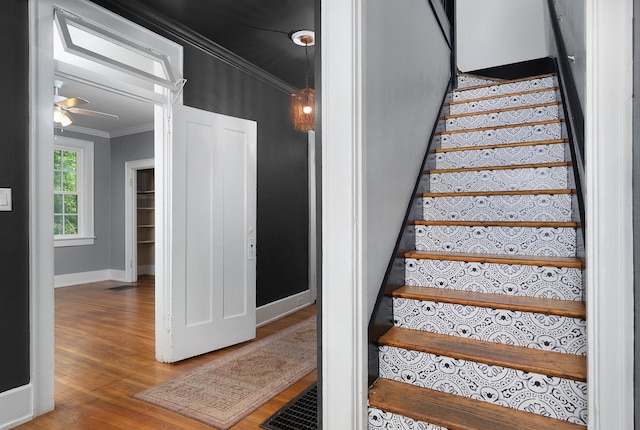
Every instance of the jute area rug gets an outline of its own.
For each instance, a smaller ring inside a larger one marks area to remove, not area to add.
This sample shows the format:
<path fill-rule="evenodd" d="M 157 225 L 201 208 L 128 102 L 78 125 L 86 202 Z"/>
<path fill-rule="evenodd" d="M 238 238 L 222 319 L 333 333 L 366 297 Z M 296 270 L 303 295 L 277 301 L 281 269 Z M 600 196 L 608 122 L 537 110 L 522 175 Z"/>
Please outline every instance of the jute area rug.
<path fill-rule="evenodd" d="M 316 332 L 315 315 L 284 330 L 229 353 L 185 374 L 139 393 L 134 397 L 173 411 L 221 429 L 227 429 L 316 368 Z"/>

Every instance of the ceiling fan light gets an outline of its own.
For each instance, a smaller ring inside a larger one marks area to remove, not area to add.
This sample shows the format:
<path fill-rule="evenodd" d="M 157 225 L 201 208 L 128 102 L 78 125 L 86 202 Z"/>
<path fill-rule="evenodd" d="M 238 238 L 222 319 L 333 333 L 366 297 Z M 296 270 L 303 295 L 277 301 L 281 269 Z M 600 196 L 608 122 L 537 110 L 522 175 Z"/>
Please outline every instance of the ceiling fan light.
<path fill-rule="evenodd" d="M 71 125 L 73 122 L 71 117 L 67 112 L 63 110 L 59 107 L 55 107 L 53 113 L 53 117 L 54 123 L 57 123 L 64 127 Z"/>

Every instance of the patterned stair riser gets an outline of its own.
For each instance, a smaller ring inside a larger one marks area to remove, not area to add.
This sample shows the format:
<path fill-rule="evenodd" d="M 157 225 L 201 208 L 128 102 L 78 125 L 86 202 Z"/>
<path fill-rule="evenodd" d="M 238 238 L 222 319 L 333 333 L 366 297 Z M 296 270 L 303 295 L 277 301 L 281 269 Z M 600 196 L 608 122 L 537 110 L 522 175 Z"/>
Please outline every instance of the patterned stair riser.
<path fill-rule="evenodd" d="M 501 109 L 519 106 L 526 106 L 553 102 L 561 100 L 558 91 L 552 88 L 545 91 L 536 92 L 521 94 L 506 95 L 502 97 L 475 100 L 464 103 L 457 103 L 449 105 L 449 114 L 452 115 Z"/>
<path fill-rule="evenodd" d="M 393 347 L 380 346 L 380 376 L 386 378 L 474 399 L 572 422 L 577 424 L 586 425 L 587 409 L 587 383 L 537 374 L 493 365 L 489 365 Z"/>
<path fill-rule="evenodd" d="M 511 264 L 478 263 L 443 260 L 431 260 L 406 258 L 405 263 L 405 281 L 407 285 L 436 287 L 485 293 L 502 294 L 577 301 L 582 300 L 582 274 L 581 269 L 546 267 Z"/>
<path fill-rule="evenodd" d="M 548 76 L 546 77 L 534 79 L 484 87 L 473 89 L 454 91 L 453 96 L 453 101 L 467 100 L 498 95 L 503 95 L 543 88 L 548 88 L 557 86 L 558 82 L 556 76 Z"/>
<path fill-rule="evenodd" d="M 415 242 L 416 250 L 422 251 L 477 253 L 483 253 L 505 255 L 520 255 L 556 257 L 576 257 L 576 230 L 572 228 L 549 228 L 486 226 L 415 226 Z"/>
<path fill-rule="evenodd" d="M 414 430 L 447 430 L 446 428 L 421 421 L 418 421 L 404 416 L 381 410 L 370 405 L 368 408 L 368 423 L 367 430 Z"/>
<path fill-rule="evenodd" d="M 527 168 L 512 169 L 433 173 L 429 175 L 429 192 L 458 192 L 481 191 L 504 191 L 529 190 L 566 189 L 568 185 L 568 172 L 565 166 L 557 167 Z"/>
<path fill-rule="evenodd" d="M 531 164 L 565 161 L 565 149 L 563 144 L 549 144 L 547 145 L 540 145 L 486 149 L 462 151 L 438 152 L 435 157 L 436 163 L 436 169 L 445 169 L 471 167 L 482 167 L 510 165 L 517 164 L 525 162 Z"/>
<path fill-rule="evenodd" d="M 495 83 L 501 81 L 497 79 L 490 79 L 469 75 L 458 75 L 457 78 L 457 88 L 465 88 L 475 86 Z"/>
<path fill-rule="evenodd" d="M 400 298 L 393 298 L 394 324 L 400 327 L 474 339 L 577 355 L 586 355 L 586 321 L 579 319 L 561 316 L 462 305 Z"/>
<path fill-rule="evenodd" d="M 434 148 L 456 148 L 472 146 L 494 145 L 524 142 L 535 142 L 539 141 L 560 139 L 562 134 L 561 123 L 556 122 L 548 124 L 521 126 L 477 131 L 461 132 L 438 134 L 434 137 Z"/>
<path fill-rule="evenodd" d="M 423 212 L 423 220 L 429 220 L 502 221 L 549 221 L 568 222 L 572 221 L 571 202 L 572 196 L 568 194 L 541 194 L 537 195 L 491 196 L 430 197 L 422 198 Z"/>
<path fill-rule="evenodd" d="M 450 118 L 446 118 L 446 131 L 470 129 L 509 125 L 523 124 L 544 121 L 559 119 L 559 105 L 543 106 L 513 110 Z"/>

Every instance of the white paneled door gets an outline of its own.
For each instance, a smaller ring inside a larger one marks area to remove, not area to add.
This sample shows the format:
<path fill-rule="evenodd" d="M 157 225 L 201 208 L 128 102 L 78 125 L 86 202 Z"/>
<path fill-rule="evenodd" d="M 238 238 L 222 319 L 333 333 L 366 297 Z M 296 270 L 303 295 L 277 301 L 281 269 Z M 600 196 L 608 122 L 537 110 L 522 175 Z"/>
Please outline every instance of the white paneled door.
<path fill-rule="evenodd" d="M 256 148 L 257 127 L 255 122 L 213 113 L 179 105 L 174 107 L 173 133 L 169 179 L 171 183 L 170 212 L 172 229 L 168 240 L 171 251 L 170 304 L 167 339 L 165 361 L 173 362 L 255 338 L 256 326 L 255 303 L 256 265 Z"/>

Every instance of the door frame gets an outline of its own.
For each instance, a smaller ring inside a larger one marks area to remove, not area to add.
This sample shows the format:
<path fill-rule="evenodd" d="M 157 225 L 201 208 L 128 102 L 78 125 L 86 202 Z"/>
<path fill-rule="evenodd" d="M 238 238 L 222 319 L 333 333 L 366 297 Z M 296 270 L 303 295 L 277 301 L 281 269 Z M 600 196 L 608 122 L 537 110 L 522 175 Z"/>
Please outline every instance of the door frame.
<path fill-rule="evenodd" d="M 140 170 L 155 168 L 155 159 L 151 158 L 149 159 L 133 160 L 125 162 L 125 282 L 137 282 L 137 197 L 137 172 Z"/>
<path fill-rule="evenodd" d="M 29 0 L 29 28 L 30 46 L 29 99 L 30 127 L 29 131 L 30 223 L 30 266 L 31 380 L 20 397 L 29 403 L 24 408 L 29 419 L 54 409 L 54 260 L 53 227 L 53 144 L 54 138 L 51 108 L 53 101 L 52 82 L 54 75 L 53 45 L 54 5 L 76 12 L 80 15 L 89 14 L 93 19 L 106 17 L 111 21 L 110 28 L 117 28 L 119 33 L 153 46 L 158 45 L 170 47 L 172 63 L 182 77 L 183 63 L 182 46 L 85 0 Z M 170 185 L 170 171 L 166 170 L 171 160 L 167 160 L 171 144 L 170 125 L 172 103 L 182 103 L 181 92 L 176 97 L 168 90 L 164 90 L 164 103 L 154 101 L 154 148 L 157 195 L 156 232 L 156 260 L 158 268 L 156 275 L 156 351 L 164 346 L 162 339 L 166 310 L 171 297 L 170 270 L 171 255 L 168 244 L 171 218 L 168 214 L 171 200 Z"/>

